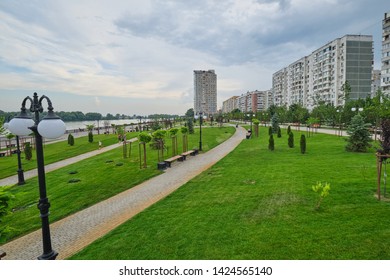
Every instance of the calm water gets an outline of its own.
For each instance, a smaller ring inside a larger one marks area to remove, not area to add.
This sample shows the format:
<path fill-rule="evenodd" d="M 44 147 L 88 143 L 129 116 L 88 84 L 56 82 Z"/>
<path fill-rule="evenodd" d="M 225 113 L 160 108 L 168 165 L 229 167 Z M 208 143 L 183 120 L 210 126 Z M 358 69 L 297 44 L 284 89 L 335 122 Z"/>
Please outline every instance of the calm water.
<path fill-rule="evenodd" d="M 79 122 L 75 121 L 77 122 L 65 122 L 66 128 L 67 130 L 82 129 L 86 129 L 86 125 L 90 125 L 94 124 L 96 129 L 98 126 L 98 122 L 96 121 L 85 121 Z M 111 120 L 105 121 L 103 120 L 99 121 L 99 127 L 102 128 L 105 126 L 105 122 L 109 122 L 109 126 L 111 126 L 111 124 L 119 125 L 128 124 L 135 124 L 139 123 L 139 120 L 135 119 L 125 119 L 123 120 Z M 142 122 L 147 121 L 149 120 L 147 119 L 142 119 Z"/>

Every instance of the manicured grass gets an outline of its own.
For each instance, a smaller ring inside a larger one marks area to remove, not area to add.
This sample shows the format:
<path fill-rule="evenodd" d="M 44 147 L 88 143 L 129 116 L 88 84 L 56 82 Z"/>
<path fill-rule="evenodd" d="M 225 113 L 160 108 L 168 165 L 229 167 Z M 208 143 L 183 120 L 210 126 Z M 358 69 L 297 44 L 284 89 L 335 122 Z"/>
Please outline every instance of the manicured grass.
<path fill-rule="evenodd" d="M 45 164 L 48 164 L 72 157 L 98 149 L 98 143 L 100 140 L 105 147 L 117 143 L 118 141 L 117 135 L 113 134 L 99 134 L 101 135 L 94 134 L 94 143 L 88 143 L 88 137 L 86 136 L 75 138 L 75 142 L 74 146 L 67 145 L 67 140 L 44 145 L 44 150 Z M 15 175 L 17 172 L 17 155 L 13 155 L 10 157 L 4 157 L 0 158 L 0 162 L 2 167 L 0 170 L 0 179 Z M 35 169 L 37 165 L 35 150 L 33 150 L 33 156 L 30 161 L 26 160 L 23 152 L 21 153 L 22 167 L 24 171 Z M 136 137 L 137 133 L 127 133 L 127 139 L 134 137 Z"/>
<path fill-rule="evenodd" d="M 243 141 L 239 147 L 222 160 L 163 200 L 155 204 L 76 255 L 72 259 L 269 259 L 390 259 L 390 201 L 377 201 L 375 194 L 376 188 L 376 159 L 373 151 L 363 154 L 346 152 L 344 139 L 329 135 L 317 134 L 313 137 L 307 139 L 307 154 L 301 155 L 299 147 L 300 133 L 295 132 L 295 149 L 288 148 L 285 130 L 282 138 L 275 137 L 275 151 L 269 151 L 267 129 L 261 128 L 261 137 Z M 330 195 L 323 200 L 320 210 L 314 210 L 318 197 L 310 187 L 319 181 L 331 183 Z"/>
<path fill-rule="evenodd" d="M 139 165 L 139 145 L 136 141 L 132 146 L 132 153 L 130 158 L 123 158 L 123 149 L 121 143 L 116 149 L 79 162 L 46 174 L 47 193 L 51 204 L 50 213 L 50 221 L 55 221 L 117 194 L 161 173 L 157 168 L 157 151 L 147 147 L 147 156 L 148 168 L 140 170 Z M 41 226 L 39 215 L 36 205 L 39 198 L 37 177 L 27 181 L 27 185 L 11 187 L 11 191 L 15 196 L 10 207 L 15 211 L 1 221 L 15 229 L 9 238 L 13 238 L 37 229 Z M 204 152 L 226 140 L 234 133 L 235 129 L 231 127 L 208 128 L 203 132 Z M 188 136 L 189 148 L 196 147 L 199 140 L 198 129 L 195 134 Z M 178 140 L 180 153 L 182 151 L 180 134 Z M 167 140 L 168 151 L 169 153 L 171 141 Z M 78 182 L 68 182 L 72 180 Z"/>

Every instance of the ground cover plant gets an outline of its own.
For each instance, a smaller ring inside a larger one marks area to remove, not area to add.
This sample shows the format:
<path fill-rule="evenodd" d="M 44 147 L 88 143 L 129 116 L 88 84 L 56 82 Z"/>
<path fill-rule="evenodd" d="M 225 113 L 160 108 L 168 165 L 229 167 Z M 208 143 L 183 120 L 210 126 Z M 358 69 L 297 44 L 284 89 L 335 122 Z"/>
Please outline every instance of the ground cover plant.
<path fill-rule="evenodd" d="M 331 135 L 316 134 L 307 139 L 307 151 L 302 155 L 299 147 L 289 148 L 283 138 L 275 138 L 275 151 L 268 151 L 267 127 L 262 130 L 263 137 L 245 140 L 231 153 L 211 168 L 195 178 L 161 201 L 157 203 L 72 257 L 72 259 L 287 259 L 390 259 L 390 214 L 390 201 L 377 201 L 375 194 L 376 188 L 376 161 L 373 150 L 368 153 L 354 153 L 345 151 L 345 139 Z M 321 202 L 321 208 L 317 209 L 318 196 L 311 187 L 318 182 L 328 182 L 331 186 L 331 194 Z"/>
<path fill-rule="evenodd" d="M 123 159 L 122 146 L 118 144 L 118 148 L 68 166 L 46 174 L 46 180 L 48 196 L 51 204 L 50 213 L 50 221 L 53 222 L 128 189 L 162 172 L 157 169 L 158 156 L 155 150 L 147 148 L 148 158 L 147 169 L 139 169 L 138 144 L 133 147 L 134 151 L 133 156 Z M 27 180 L 24 186 L 13 186 L 9 193 L 15 197 L 10 203 L 10 207 L 14 212 L 2 218 L 2 223 L 12 226 L 13 230 L 10 234 L 10 239 L 40 228 L 41 223 L 36 205 L 39 197 L 37 178 Z M 222 128 L 206 128 L 202 129 L 203 148 L 205 152 L 221 143 L 230 137 L 236 130 L 232 127 L 224 127 Z M 190 148 L 197 147 L 199 139 L 199 130 L 196 128 L 196 133 L 188 136 L 188 144 Z M 182 148 L 179 140 L 179 152 Z"/>
<path fill-rule="evenodd" d="M 72 157 L 98 149 L 98 142 L 102 141 L 103 147 L 117 143 L 118 141 L 117 135 L 113 134 L 108 135 L 106 134 L 94 135 L 94 143 L 88 143 L 88 136 L 76 138 L 73 146 L 68 145 L 68 141 L 66 140 L 54 143 L 48 143 L 44 145 L 44 150 L 45 164 L 48 164 Z M 12 157 L 2 157 L 0 160 L 1 165 L 0 172 L 0 179 L 8 177 L 16 174 L 17 166 L 17 156 L 13 155 Z M 32 160 L 26 160 L 23 152 L 21 155 L 23 171 L 34 169 L 37 167 L 35 150 L 32 150 Z M 128 133 L 127 139 L 135 137 L 137 133 Z"/>

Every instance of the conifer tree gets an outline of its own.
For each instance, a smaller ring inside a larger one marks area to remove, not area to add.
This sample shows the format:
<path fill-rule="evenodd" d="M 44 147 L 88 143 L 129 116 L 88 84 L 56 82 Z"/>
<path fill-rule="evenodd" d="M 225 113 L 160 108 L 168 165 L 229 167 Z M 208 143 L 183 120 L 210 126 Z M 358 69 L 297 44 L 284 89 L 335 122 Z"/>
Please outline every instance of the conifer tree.
<path fill-rule="evenodd" d="M 305 154 L 306 150 L 306 138 L 304 134 L 302 134 L 300 140 L 300 145 L 301 153 L 304 154 Z"/>
<path fill-rule="evenodd" d="M 288 142 L 288 146 L 291 148 L 295 147 L 294 146 L 294 136 L 292 132 L 289 133 Z"/>
<path fill-rule="evenodd" d="M 273 134 L 271 134 L 269 138 L 269 142 L 268 149 L 272 151 L 274 151 L 275 146 L 274 145 L 274 141 Z"/>

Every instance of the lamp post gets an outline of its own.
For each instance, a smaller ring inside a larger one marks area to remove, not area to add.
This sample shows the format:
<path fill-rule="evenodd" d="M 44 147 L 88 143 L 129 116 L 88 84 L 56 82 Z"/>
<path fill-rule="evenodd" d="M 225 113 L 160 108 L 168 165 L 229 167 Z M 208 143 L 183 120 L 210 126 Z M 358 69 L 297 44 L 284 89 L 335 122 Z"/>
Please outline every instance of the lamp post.
<path fill-rule="evenodd" d="M 252 134 L 252 129 L 253 131 L 252 126 L 252 118 L 256 115 L 252 113 L 246 115 L 250 118 L 250 130 Z"/>
<path fill-rule="evenodd" d="M 202 130 L 203 116 L 203 112 L 199 112 L 199 116 L 198 119 L 199 117 L 200 129 L 200 134 L 199 147 L 199 151 L 202 151 Z"/>
<path fill-rule="evenodd" d="M 24 172 L 22 168 L 21 157 L 20 145 L 19 141 L 19 137 L 20 136 L 16 135 L 17 152 L 18 168 L 17 172 L 18 176 L 18 185 L 22 185 L 25 184 L 24 176 Z M 3 127 L 6 129 L 9 129 L 9 121 L 5 123 L 4 123 Z"/>
<path fill-rule="evenodd" d="M 52 104 L 50 99 L 44 95 L 39 98 L 35 92 L 33 98 L 27 97 L 23 100 L 20 114 L 11 120 L 9 124 L 9 130 L 16 135 L 21 136 L 29 135 L 33 131 L 35 135 L 38 176 L 40 199 L 39 198 L 38 209 L 40 210 L 40 214 L 42 225 L 43 254 L 37 258 L 40 260 L 53 260 L 57 257 L 58 253 L 52 249 L 49 222 L 49 212 L 50 204 L 46 192 L 46 186 L 44 165 L 43 146 L 42 137 L 49 138 L 57 138 L 64 134 L 66 129 L 64 122 L 56 115 L 54 114 Z M 43 112 L 42 102 L 45 98 L 48 104 L 48 113 L 41 121 L 39 115 L 39 114 Z M 29 100 L 31 104 L 29 111 L 34 113 L 34 120 L 27 114 L 26 103 Z"/>

